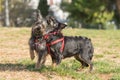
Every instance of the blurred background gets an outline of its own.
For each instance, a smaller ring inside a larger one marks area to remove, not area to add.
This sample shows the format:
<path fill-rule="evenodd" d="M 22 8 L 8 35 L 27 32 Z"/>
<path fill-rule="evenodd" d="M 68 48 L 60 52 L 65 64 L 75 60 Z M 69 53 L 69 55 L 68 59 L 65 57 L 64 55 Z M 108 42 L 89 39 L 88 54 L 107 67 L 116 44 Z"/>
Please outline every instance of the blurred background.
<path fill-rule="evenodd" d="M 33 24 L 35 16 L 35 10 L 39 9 L 40 10 L 43 17 L 44 18 L 48 15 L 53 15 L 59 21 L 63 23 L 67 23 L 69 27 L 76 28 L 101 29 L 120 29 L 120 0 L 0 0 L 0 26 L 3 27 L 3 26 L 8 27 L 22 27 L 24 26 L 31 27 L 32 23 Z"/>

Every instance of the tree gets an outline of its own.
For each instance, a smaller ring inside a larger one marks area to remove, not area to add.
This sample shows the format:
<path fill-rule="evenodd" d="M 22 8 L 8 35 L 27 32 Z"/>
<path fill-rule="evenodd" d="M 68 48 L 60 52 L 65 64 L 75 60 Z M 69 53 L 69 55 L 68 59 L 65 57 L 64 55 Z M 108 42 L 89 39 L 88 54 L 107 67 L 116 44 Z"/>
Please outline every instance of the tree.
<path fill-rule="evenodd" d="M 0 0 L 0 26 L 3 25 L 3 15 L 2 17 L 3 11 L 3 0 Z"/>
<path fill-rule="evenodd" d="M 97 28 L 99 27 L 95 25 L 99 25 L 99 24 L 103 26 L 100 28 L 105 28 L 105 26 L 104 26 L 108 21 L 112 20 L 114 15 L 114 11 L 110 10 L 106 7 L 108 7 L 108 0 L 93 0 L 95 1 L 91 0 L 73 0 L 71 4 L 68 4 L 64 3 L 63 6 L 64 4 L 64 9 L 70 12 L 71 13 L 70 18 L 74 21 L 76 21 L 86 25 L 87 24 L 92 26 L 86 26 L 89 27 L 97 27 Z"/>
<path fill-rule="evenodd" d="M 4 7 L 3 8 L 1 12 L 1 5 L 0 8 L 1 13 L 0 16 L 2 16 L 3 17 L 1 21 L 3 21 L 4 24 L 5 22 L 5 26 L 10 26 L 8 25 L 13 26 L 20 26 L 18 27 L 23 26 L 31 26 L 33 22 L 33 15 L 32 15 L 35 10 L 29 6 L 29 4 L 31 0 L 5 0 L 0 0 L 0 1 L 4 1 L 2 3 Z M 35 4 L 34 3 L 34 6 L 32 5 L 34 8 Z M 6 1 L 7 1 L 7 5 L 6 2 Z M 34 0 L 36 1 L 38 0 Z"/>
<path fill-rule="evenodd" d="M 5 26 L 10 26 L 9 15 L 9 9 L 8 0 L 5 0 Z"/>
<path fill-rule="evenodd" d="M 39 4 L 38 9 L 40 9 L 42 16 L 45 17 L 48 15 L 48 10 L 49 6 L 47 4 L 47 0 L 40 0 Z"/>
<path fill-rule="evenodd" d="M 117 8 L 115 12 L 117 12 L 115 14 L 115 18 L 118 24 L 117 23 L 119 29 L 120 27 L 120 0 L 115 0 Z"/>

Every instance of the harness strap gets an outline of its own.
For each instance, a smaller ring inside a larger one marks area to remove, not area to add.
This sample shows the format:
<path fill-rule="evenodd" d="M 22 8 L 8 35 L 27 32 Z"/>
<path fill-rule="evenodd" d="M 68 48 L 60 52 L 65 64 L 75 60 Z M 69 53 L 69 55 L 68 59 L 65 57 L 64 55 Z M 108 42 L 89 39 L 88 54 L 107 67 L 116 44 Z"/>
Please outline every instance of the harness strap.
<path fill-rule="evenodd" d="M 62 45 L 61 46 L 60 51 L 62 54 L 64 47 L 64 38 L 65 37 L 61 38 L 50 43 L 46 44 L 46 45 L 48 48 L 49 54 L 50 52 L 50 46 L 62 41 Z"/>
<path fill-rule="evenodd" d="M 55 35 L 60 32 L 55 32 L 57 31 L 50 33 L 49 34 L 45 34 L 43 37 L 44 39 L 48 39 L 50 35 L 53 35 L 51 34 Z"/>
<path fill-rule="evenodd" d="M 65 45 L 64 41 L 64 37 L 63 36 L 62 45 L 60 49 L 61 53 L 63 52 L 64 46 Z"/>
<path fill-rule="evenodd" d="M 62 45 L 61 46 L 60 51 L 62 54 L 64 47 L 64 37 L 61 38 L 56 40 L 46 44 L 46 45 L 48 49 L 49 54 L 50 52 L 50 46 L 62 41 Z M 43 38 L 43 39 L 47 40 L 48 39 L 50 35 L 55 35 L 61 32 L 56 31 L 54 32 L 52 32 L 44 35 Z"/>

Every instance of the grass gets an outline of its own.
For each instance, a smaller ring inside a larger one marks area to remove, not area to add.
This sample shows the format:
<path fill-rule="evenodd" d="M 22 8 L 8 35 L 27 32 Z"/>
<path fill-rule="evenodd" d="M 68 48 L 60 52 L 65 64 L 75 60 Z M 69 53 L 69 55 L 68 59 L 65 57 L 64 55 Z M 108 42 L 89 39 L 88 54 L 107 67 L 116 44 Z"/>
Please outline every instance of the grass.
<path fill-rule="evenodd" d="M 120 80 L 120 73 L 116 73 L 118 74 L 114 74 L 110 80 Z"/>
<path fill-rule="evenodd" d="M 54 68 L 51 65 L 51 61 L 50 57 L 48 57 L 45 65 L 40 69 L 36 69 L 34 68 L 35 66 L 36 59 L 33 61 L 30 60 L 29 53 L 28 40 L 30 36 L 30 34 L 31 28 L 8 28 L 0 27 L 0 51 L 0 80 L 35 80 L 39 79 L 48 80 L 57 80 L 55 79 L 64 80 L 120 80 L 120 61 L 119 63 L 120 55 L 120 50 L 119 52 L 120 46 L 120 38 L 119 33 L 120 35 L 120 30 L 96 30 L 78 29 L 74 29 L 68 28 L 63 30 L 63 34 L 69 36 L 85 36 L 91 38 L 92 42 L 94 46 L 94 50 L 95 50 L 93 59 L 94 69 L 92 73 L 88 73 L 89 68 L 85 68 L 85 69 L 81 71 L 77 71 L 78 68 L 80 68 L 81 64 L 79 64 L 79 62 L 72 58 L 69 58 L 62 61 L 60 65 Z"/>
<path fill-rule="evenodd" d="M 94 63 L 96 67 L 96 71 L 99 73 L 107 74 L 114 73 L 120 73 L 120 66 L 117 66 L 114 62 L 106 61 L 99 61 Z"/>

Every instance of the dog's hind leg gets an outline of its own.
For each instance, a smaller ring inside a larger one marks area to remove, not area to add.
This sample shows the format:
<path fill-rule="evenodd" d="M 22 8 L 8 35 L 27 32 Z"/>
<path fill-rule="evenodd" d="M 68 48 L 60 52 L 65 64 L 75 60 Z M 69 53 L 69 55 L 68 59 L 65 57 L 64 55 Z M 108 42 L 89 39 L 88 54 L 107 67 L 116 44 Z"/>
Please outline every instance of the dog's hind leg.
<path fill-rule="evenodd" d="M 93 50 L 92 43 L 91 44 L 90 40 L 86 39 L 85 45 L 83 46 L 82 51 L 83 52 L 79 53 L 79 57 L 80 57 L 82 61 L 89 65 L 90 69 L 89 72 L 91 72 L 93 68 L 93 65 L 91 61 L 93 56 L 94 48 Z"/>
<path fill-rule="evenodd" d="M 93 65 L 89 56 L 87 55 L 90 53 L 85 54 L 84 52 L 81 56 L 81 58 L 85 63 L 89 65 L 90 69 L 89 72 L 91 72 L 93 68 Z"/>
<path fill-rule="evenodd" d="M 88 67 L 89 65 L 83 61 L 81 59 L 78 55 L 76 55 L 74 56 L 76 60 L 78 60 L 81 64 L 81 69 L 80 70 L 84 68 L 84 67 Z"/>

